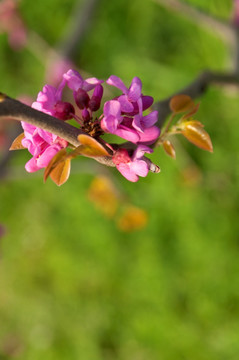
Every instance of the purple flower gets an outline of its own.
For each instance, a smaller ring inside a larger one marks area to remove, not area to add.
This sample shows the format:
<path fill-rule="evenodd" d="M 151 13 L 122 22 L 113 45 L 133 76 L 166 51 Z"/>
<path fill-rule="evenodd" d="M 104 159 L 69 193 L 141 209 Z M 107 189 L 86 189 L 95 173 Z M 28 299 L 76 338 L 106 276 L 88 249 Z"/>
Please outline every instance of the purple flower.
<path fill-rule="evenodd" d="M 156 140 L 160 133 L 160 129 L 156 126 L 152 126 L 157 120 L 157 110 L 148 115 L 143 117 L 142 115 L 137 115 L 133 118 L 126 116 L 122 116 L 122 108 L 120 103 L 117 98 L 117 100 L 111 100 L 105 103 L 104 108 L 104 116 L 101 122 L 101 126 L 104 131 L 114 134 L 127 140 L 137 144 L 141 143 L 145 144 L 151 144 Z"/>
<path fill-rule="evenodd" d="M 124 112 L 129 113 L 133 112 L 135 108 L 134 107 L 133 103 L 137 102 L 141 96 L 142 88 L 142 84 L 141 80 L 137 77 L 134 77 L 130 86 L 129 89 L 128 89 L 120 78 L 112 74 L 106 82 L 108 84 L 114 86 L 118 88 L 122 91 L 124 95 L 119 96 L 118 99 L 121 105 L 121 110 Z"/>
<path fill-rule="evenodd" d="M 27 148 L 33 157 L 26 163 L 25 167 L 28 172 L 34 172 L 38 170 L 47 166 L 49 162 L 55 155 L 59 151 L 63 148 L 67 147 L 68 143 L 63 139 L 59 138 L 59 137 L 44 130 L 36 127 L 32 125 L 22 122 L 22 126 L 24 130 L 25 137 L 22 141 L 22 145 Z"/>
<path fill-rule="evenodd" d="M 74 91 L 76 91 L 79 89 L 85 90 L 87 92 L 93 89 L 99 84 L 103 83 L 105 81 L 101 80 L 98 80 L 98 79 L 94 77 L 83 80 L 83 79 L 79 73 L 77 71 L 70 69 L 63 76 L 64 81 L 66 82 L 68 87 Z"/>
<path fill-rule="evenodd" d="M 116 167 L 121 174 L 128 180 L 132 182 L 134 182 L 138 181 L 139 177 L 139 176 L 144 177 L 146 177 L 148 173 L 149 169 L 148 163 L 143 158 L 145 152 L 150 153 L 154 151 L 148 147 L 140 144 L 134 152 L 132 157 L 130 157 L 127 150 L 125 149 L 121 149 L 117 150 L 113 157 L 113 162 L 115 163 Z"/>
<path fill-rule="evenodd" d="M 122 116 L 121 115 L 121 105 L 118 100 L 110 100 L 105 103 L 104 108 L 104 116 L 101 122 L 101 126 L 104 131 L 107 132 L 114 134 L 134 143 L 138 143 L 137 142 L 140 138 L 136 130 L 131 127 L 132 120 L 130 118 L 126 118 Z"/>

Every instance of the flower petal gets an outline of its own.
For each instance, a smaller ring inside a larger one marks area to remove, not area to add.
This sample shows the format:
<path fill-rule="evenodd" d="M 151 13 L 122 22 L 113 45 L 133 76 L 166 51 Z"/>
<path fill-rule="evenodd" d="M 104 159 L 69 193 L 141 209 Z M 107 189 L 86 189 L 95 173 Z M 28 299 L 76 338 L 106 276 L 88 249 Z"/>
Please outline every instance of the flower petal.
<path fill-rule="evenodd" d="M 111 101 L 107 101 L 104 106 L 104 111 L 103 111 L 105 116 L 114 115 L 112 116 L 119 117 L 121 113 L 121 104 L 116 100 L 109 100 Z"/>
<path fill-rule="evenodd" d="M 124 125 L 120 125 L 114 133 L 116 135 L 122 138 L 132 142 L 132 143 L 136 143 L 138 142 L 140 138 L 138 134 L 135 130 L 132 130 L 128 128 L 123 126 Z"/>
<path fill-rule="evenodd" d="M 141 159 L 144 155 L 146 153 L 152 153 L 153 151 L 154 150 L 145 145 L 138 145 L 137 149 L 134 152 L 132 159 L 133 161 Z"/>
<path fill-rule="evenodd" d="M 61 150 L 61 148 L 59 145 L 55 144 L 55 145 L 48 146 L 42 154 L 38 157 L 37 162 L 37 166 L 40 168 L 46 167 L 50 161 L 55 155 L 55 154 Z"/>
<path fill-rule="evenodd" d="M 98 85 L 104 82 L 103 80 L 100 80 L 94 77 L 90 78 L 89 78 L 83 81 L 82 89 L 86 91 L 89 91 L 93 89 Z"/>
<path fill-rule="evenodd" d="M 110 116 L 105 116 L 101 121 L 101 126 L 104 131 L 108 132 L 113 134 L 116 131 L 119 124 L 119 120 L 114 116 L 112 115 L 108 115 Z"/>
<path fill-rule="evenodd" d="M 27 172 L 31 173 L 39 170 L 41 168 L 37 165 L 37 161 L 35 157 L 31 158 L 25 165 L 25 168 Z"/>
<path fill-rule="evenodd" d="M 125 113 L 130 113 L 134 110 L 134 106 L 133 105 L 128 99 L 126 95 L 120 95 L 122 96 L 118 97 L 118 101 L 120 102 L 121 107 L 121 111 Z"/>
<path fill-rule="evenodd" d="M 138 177 L 128 164 L 122 163 L 116 166 L 116 167 L 121 174 L 128 180 L 132 182 L 134 182 L 138 181 Z"/>
<path fill-rule="evenodd" d="M 139 115 L 135 115 L 133 120 L 132 125 L 136 130 L 142 133 L 144 132 L 144 128 L 143 128 L 141 120 L 142 121 L 143 119 L 144 118 Z"/>
<path fill-rule="evenodd" d="M 131 85 L 129 89 L 128 95 L 128 99 L 131 101 L 137 101 L 141 95 L 142 88 L 142 84 L 141 80 L 137 77 L 134 77 L 132 81 Z"/>
<path fill-rule="evenodd" d="M 79 73 L 76 71 L 71 69 L 67 71 L 68 72 L 64 74 L 63 77 L 66 81 L 69 88 L 75 91 L 82 87 L 83 83 L 83 79 Z"/>
<path fill-rule="evenodd" d="M 124 94 L 127 94 L 128 93 L 128 89 L 120 78 L 114 75 L 111 75 L 106 82 L 108 84 L 115 87 L 120 89 Z"/>
<path fill-rule="evenodd" d="M 131 170 L 136 174 L 142 177 L 146 177 L 149 171 L 147 163 L 143 160 L 137 160 L 133 162 L 131 162 Z"/>
<path fill-rule="evenodd" d="M 152 126 L 157 122 L 158 118 L 158 111 L 154 111 L 149 114 L 143 117 L 141 121 L 144 127 L 144 128 L 148 128 Z"/>
<path fill-rule="evenodd" d="M 153 126 L 149 128 L 146 128 L 144 131 L 144 133 L 139 133 L 139 135 L 140 139 L 139 139 L 138 143 L 142 144 L 146 144 L 147 145 L 151 144 L 157 139 L 160 134 L 160 130 L 157 126 Z"/>
<path fill-rule="evenodd" d="M 143 111 L 147 109 L 151 106 L 152 106 L 154 100 L 153 97 L 149 96 L 142 96 L 143 110 Z"/>

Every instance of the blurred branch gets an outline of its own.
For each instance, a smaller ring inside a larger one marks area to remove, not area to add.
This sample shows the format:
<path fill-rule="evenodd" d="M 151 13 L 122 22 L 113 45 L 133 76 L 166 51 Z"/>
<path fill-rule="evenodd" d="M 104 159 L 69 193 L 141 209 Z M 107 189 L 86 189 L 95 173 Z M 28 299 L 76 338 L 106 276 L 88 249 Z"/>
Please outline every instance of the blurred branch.
<path fill-rule="evenodd" d="M 234 33 L 233 29 L 231 25 L 204 12 L 190 5 L 185 2 L 178 0 L 152 0 L 155 2 L 166 8 L 179 14 L 182 16 L 187 17 L 187 19 L 199 25 L 199 26 L 203 26 L 214 33 L 216 32 L 225 40 L 231 44 L 234 44 L 235 39 L 234 38 Z"/>
<path fill-rule="evenodd" d="M 73 8 L 73 13 L 70 24 L 63 39 L 60 43 L 58 47 L 58 51 L 62 56 L 64 58 L 73 60 L 74 55 L 75 51 L 80 49 L 82 42 L 86 35 L 91 23 L 95 13 L 98 4 L 101 0 L 85 0 L 82 7 L 78 0 L 74 9 Z"/>
<path fill-rule="evenodd" d="M 158 118 L 158 126 L 162 126 L 166 118 L 171 112 L 169 105 L 169 103 L 172 97 L 178 94 L 185 94 L 190 96 L 193 98 L 199 97 L 201 95 L 206 91 L 209 85 L 213 83 L 230 84 L 234 84 L 239 85 L 239 72 L 225 73 L 218 73 L 210 71 L 205 71 L 198 76 L 194 81 L 184 88 L 176 92 L 172 95 L 158 102 L 154 105 L 154 109 L 158 110 L 159 115 Z"/>

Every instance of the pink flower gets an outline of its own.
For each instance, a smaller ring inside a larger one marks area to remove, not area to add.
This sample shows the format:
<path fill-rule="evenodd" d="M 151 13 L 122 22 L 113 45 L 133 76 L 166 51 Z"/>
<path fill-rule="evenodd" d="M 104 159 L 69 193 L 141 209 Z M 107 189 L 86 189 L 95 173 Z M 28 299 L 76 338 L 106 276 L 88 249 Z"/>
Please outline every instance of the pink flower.
<path fill-rule="evenodd" d="M 27 148 L 33 157 L 26 163 L 25 167 L 28 172 L 34 172 L 38 170 L 47 166 L 50 161 L 56 154 L 59 151 L 63 148 L 67 147 L 68 143 L 63 139 L 59 138 L 59 137 L 44 130 L 36 127 L 32 125 L 22 122 L 22 126 L 24 130 L 25 137 L 22 141 L 22 145 Z"/>
<path fill-rule="evenodd" d="M 153 151 L 152 149 L 148 147 L 140 144 L 134 152 L 132 157 L 130 157 L 128 151 L 125 149 L 121 149 L 117 150 L 113 157 L 113 162 L 115 163 L 116 167 L 121 174 L 128 180 L 132 182 L 134 182 L 138 181 L 140 175 L 142 178 L 147 176 L 149 170 L 149 166 L 146 160 L 143 159 L 144 153 L 152 153 Z"/>
<path fill-rule="evenodd" d="M 32 106 L 33 108 L 48 114 L 52 116 L 54 116 L 62 120 L 67 120 L 72 118 L 72 116 L 75 112 L 74 107 L 70 103 L 61 101 L 64 84 L 61 84 L 58 88 L 58 89 L 50 85 L 46 85 L 43 87 L 43 91 L 38 92 L 37 101 L 33 102 Z"/>

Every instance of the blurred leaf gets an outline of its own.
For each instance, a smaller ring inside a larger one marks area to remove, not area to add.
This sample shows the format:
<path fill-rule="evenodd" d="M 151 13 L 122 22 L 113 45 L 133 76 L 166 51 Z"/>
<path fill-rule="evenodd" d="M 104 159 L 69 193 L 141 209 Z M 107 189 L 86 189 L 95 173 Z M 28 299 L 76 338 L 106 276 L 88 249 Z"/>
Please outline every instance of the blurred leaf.
<path fill-rule="evenodd" d="M 97 176 L 92 182 L 89 189 L 88 194 L 90 199 L 96 206 L 98 208 L 107 216 L 110 217 L 114 216 L 118 207 L 119 203 L 118 197 L 117 195 L 117 191 L 114 185 L 110 179 L 104 176 Z"/>
<path fill-rule="evenodd" d="M 176 159 L 176 152 L 174 147 L 170 141 L 169 140 L 165 140 L 163 143 L 163 146 L 164 150 L 166 153 L 168 155 L 174 159 Z"/>
<path fill-rule="evenodd" d="M 110 155 L 103 145 L 91 136 L 83 134 L 78 135 L 78 139 L 81 144 L 73 153 L 77 153 L 79 155 L 83 155 L 89 157 L 93 157 L 110 156 Z"/>
<path fill-rule="evenodd" d="M 9 149 L 10 150 L 14 150 L 27 149 L 22 145 L 22 141 L 25 136 L 24 132 L 22 133 L 15 138 L 15 139 L 11 145 Z"/>
<path fill-rule="evenodd" d="M 134 206 L 128 206 L 121 217 L 117 220 L 117 225 L 119 229 L 125 232 L 130 232 L 135 230 L 139 230 L 143 228 L 147 225 L 148 221 L 148 215 L 145 210 L 139 208 Z"/>
<path fill-rule="evenodd" d="M 207 151 L 212 152 L 213 152 L 213 148 L 211 140 L 209 135 L 203 128 L 203 124 L 198 121 L 194 120 L 190 120 L 192 121 L 183 122 L 180 126 L 182 133 L 184 136 L 186 138 L 192 143 L 196 146 Z"/>
<path fill-rule="evenodd" d="M 179 113 L 184 112 L 190 110 L 195 107 L 195 104 L 191 97 L 187 95 L 185 95 L 179 94 L 181 95 L 177 95 L 171 98 L 169 106 L 173 113 Z"/>
<path fill-rule="evenodd" d="M 60 161 L 50 173 L 50 176 L 53 181 L 59 186 L 60 186 L 65 183 L 68 179 L 70 174 L 71 164 L 71 160 L 72 159 L 68 158 L 67 159 Z"/>

